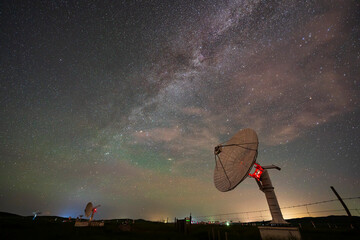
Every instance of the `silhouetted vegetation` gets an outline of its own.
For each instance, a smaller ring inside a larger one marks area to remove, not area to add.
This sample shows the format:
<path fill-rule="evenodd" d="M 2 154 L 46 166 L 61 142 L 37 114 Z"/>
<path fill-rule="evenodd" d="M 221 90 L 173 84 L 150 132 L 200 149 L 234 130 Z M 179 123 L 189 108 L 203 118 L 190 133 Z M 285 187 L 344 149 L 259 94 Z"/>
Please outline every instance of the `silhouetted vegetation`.
<path fill-rule="evenodd" d="M 220 239 L 225 240 L 225 234 L 227 234 L 228 240 L 243 239 L 261 239 L 256 224 L 261 225 L 267 222 L 260 222 L 247 225 L 237 224 L 233 224 L 229 226 L 210 224 L 205 225 L 197 224 L 191 225 L 191 230 L 188 235 L 178 232 L 175 228 L 174 224 L 169 224 L 139 220 L 134 221 L 123 219 L 105 220 L 105 227 L 74 227 L 74 220 L 69 223 L 68 219 L 54 216 L 40 216 L 33 220 L 31 216 L 27 217 L 6 213 L 0 213 L 0 239 L 85 239 L 89 240 L 104 239 L 151 239 L 166 240 L 189 239 L 207 240 Z M 351 228 L 349 224 L 349 218 L 342 216 L 329 216 L 331 217 L 294 219 L 290 220 L 293 226 L 301 226 L 301 234 L 303 240 L 320 239 L 345 239 L 350 240 L 359 238 L 359 230 Z M 359 226 L 360 221 L 360 217 L 354 217 L 351 223 L 355 226 Z M 126 221 L 132 227 L 128 228 L 122 228 L 118 226 L 125 226 Z M 131 231 L 124 231 L 126 229 Z"/>

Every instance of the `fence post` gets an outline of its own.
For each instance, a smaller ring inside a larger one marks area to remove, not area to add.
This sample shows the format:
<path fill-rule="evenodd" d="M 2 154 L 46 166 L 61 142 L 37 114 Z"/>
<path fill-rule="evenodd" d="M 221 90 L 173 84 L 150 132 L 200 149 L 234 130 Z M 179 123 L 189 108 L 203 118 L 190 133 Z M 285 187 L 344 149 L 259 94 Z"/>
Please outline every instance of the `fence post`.
<path fill-rule="evenodd" d="M 311 221 L 312 224 L 315 229 L 316 227 L 313 221 Z"/>
<path fill-rule="evenodd" d="M 334 188 L 333 186 L 330 187 L 334 193 L 337 197 L 340 202 L 344 208 L 350 218 L 352 216 L 349 210 L 344 202 L 340 196 Z"/>
<path fill-rule="evenodd" d="M 338 199 L 341 203 L 347 213 L 348 217 L 349 217 L 350 227 L 352 229 L 354 229 L 352 216 L 349 210 L 344 202 L 340 196 L 334 188 L 333 186 L 330 187 L 334 193 L 337 197 Z"/>

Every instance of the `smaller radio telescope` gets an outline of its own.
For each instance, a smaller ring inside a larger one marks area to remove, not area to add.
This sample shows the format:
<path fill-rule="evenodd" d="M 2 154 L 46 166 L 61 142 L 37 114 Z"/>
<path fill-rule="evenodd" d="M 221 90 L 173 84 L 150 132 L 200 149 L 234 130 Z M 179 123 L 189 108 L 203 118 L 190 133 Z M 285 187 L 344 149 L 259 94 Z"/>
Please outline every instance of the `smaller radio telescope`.
<path fill-rule="evenodd" d="M 214 172 L 214 183 L 217 189 L 222 192 L 226 192 L 234 189 L 239 184 L 248 177 L 253 177 L 256 181 L 261 191 L 265 194 L 272 218 L 271 224 L 278 225 L 285 225 L 290 224 L 284 220 L 274 191 L 274 188 L 271 182 L 267 169 L 274 169 L 281 170 L 280 168 L 274 165 L 266 166 L 260 166 L 256 161 L 258 150 L 258 138 L 255 130 L 249 129 L 243 129 L 239 131 L 228 141 L 223 144 L 217 145 L 214 150 L 216 164 Z M 255 164 L 255 173 L 250 173 L 251 169 Z"/>
<path fill-rule="evenodd" d="M 94 207 L 93 206 L 93 205 L 90 201 L 86 206 L 85 210 L 84 210 L 85 212 L 85 216 L 88 217 L 91 215 L 89 222 L 90 221 L 94 220 L 93 219 L 94 214 L 97 212 L 97 208 L 101 206 L 102 205 L 98 205 Z"/>
<path fill-rule="evenodd" d="M 33 218 L 34 221 L 36 217 L 42 213 L 39 211 L 35 211 L 36 212 L 33 212 L 34 217 Z"/>

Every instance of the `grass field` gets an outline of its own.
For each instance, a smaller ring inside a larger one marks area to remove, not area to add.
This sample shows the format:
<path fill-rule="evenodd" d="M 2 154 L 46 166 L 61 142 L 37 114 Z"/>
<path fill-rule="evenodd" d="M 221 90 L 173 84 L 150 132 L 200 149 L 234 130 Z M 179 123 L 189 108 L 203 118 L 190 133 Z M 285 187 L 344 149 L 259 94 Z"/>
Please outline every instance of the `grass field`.
<path fill-rule="evenodd" d="M 90 227 L 74 228 L 74 222 L 63 222 L 63 218 L 47 216 L 38 217 L 33 222 L 32 217 L 24 217 L 5 213 L 0 215 L 0 239 L 85 239 L 89 240 L 102 239 L 122 239 L 126 240 L 131 239 L 135 240 L 140 239 L 145 239 L 174 240 L 178 239 L 221 240 L 225 240 L 225 233 L 228 240 L 250 239 L 261 239 L 259 232 L 256 226 L 244 226 L 240 224 L 234 224 L 229 226 L 221 225 L 191 225 L 190 233 L 186 234 L 178 232 L 172 223 L 167 224 L 141 220 L 137 220 L 131 226 L 131 232 L 122 231 L 119 227 L 124 220 L 105 220 L 105 227 Z M 301 234 L 303 240 L 312 239 L 316 240 L 327 239 L 339 239 L 356 240 L 360 239 L 360 233 L 358 229 L 350 229 L 347 217 L 329 217 L 325 218 L 312 218 L 296 219 L 290 220 L 295 227 L 301 222 Z M 360 217 L 355 217 L 353 221 L 358 227 L 360 222 Z M 314 228 L 311 221 L 318 227 Z"/>

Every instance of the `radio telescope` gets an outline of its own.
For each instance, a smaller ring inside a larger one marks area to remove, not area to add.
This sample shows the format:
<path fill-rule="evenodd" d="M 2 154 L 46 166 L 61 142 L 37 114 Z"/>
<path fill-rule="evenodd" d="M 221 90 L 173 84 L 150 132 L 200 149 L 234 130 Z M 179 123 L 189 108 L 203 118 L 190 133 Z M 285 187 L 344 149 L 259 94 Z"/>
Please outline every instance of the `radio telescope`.
<path fill-rule="evenodd" d="M 238 132 L 228 141 L 223 144 L 217 145 L 214 150 L 216 166 L 214 172 L 214 182 L 215 186 L 219 191 L 226 192 L 234 189 L 239 184 L 249 176 L 255 178 L 256 181 L 261 191 L 265 194 L 272 218 L 271 224 L 278 225 L 290 224 L 284 220 L 274 191 L 274 188 L 271 182 L 267 169 L 274 169 L 281 170 L 280 168 L 274 165 L 266 166 L 260 166 L 256 161 L 258 150 L 258 138 L 255 130 L 249 129 L 243 129 Z M 255 164 L 255 172 L 251 174 L 250 171 Z"/>
<path fill-rule="evenodd" d="M 94 217 L 95 212 L 97 212 L 97 208 L 101 206 L 102 205 L 98 205 L 94 207 L 93 206 L 93 205 L 90 201 L 86 206 L 85 211 L 84 209 L 85 213 L 85 216 L 88 217 L 91 215 L 90 220 L 88 221 L 92 221 L 93 219 L 93 215 Z"/>
<path fill-rule="evenodd" d="M 36 212 L 33 212 L 34 217 L 33 218 L 34 221 L 36 217 L 42 213 L 39 211 L 35 211 Z"/>

